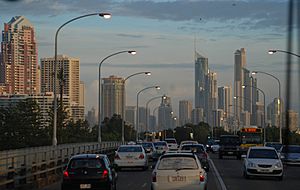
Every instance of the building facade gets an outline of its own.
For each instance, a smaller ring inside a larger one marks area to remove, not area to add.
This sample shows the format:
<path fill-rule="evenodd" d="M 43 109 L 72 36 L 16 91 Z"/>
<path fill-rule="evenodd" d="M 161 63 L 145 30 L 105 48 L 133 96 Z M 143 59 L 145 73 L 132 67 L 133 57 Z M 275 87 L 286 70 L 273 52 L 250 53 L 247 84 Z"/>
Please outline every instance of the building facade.
<path fill-rule="evenodd" d="M 180 100 L 179 103 L 179 122 L 180 126 L 182 126 L 186 124 L 191 122 L 192 106 L 192 105 L 191 101 L 187 100 Z"/>
<path fill-rule="evenodd" d="M 4 93 L 9 94 L 38 94 L 39 92 L 38 64 L 38 59 L 37 61 L 38 54 L 34 28 L 28 19 L 22 16 L 14 16 L 9 22 L 4 24 L 4 29 L 2 32 L 1 53 L 2 51 L 0 70 L 0 82 L 4 87 Z"/>

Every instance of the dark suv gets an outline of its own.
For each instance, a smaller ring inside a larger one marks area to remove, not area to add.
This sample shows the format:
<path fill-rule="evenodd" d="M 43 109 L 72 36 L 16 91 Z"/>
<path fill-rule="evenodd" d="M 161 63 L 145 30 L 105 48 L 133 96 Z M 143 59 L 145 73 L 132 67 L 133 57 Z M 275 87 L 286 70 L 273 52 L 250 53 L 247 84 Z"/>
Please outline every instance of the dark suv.
<path fill-rule="evenodd" d="M 102 189 L 109 190 L 116 189 L 116 179 L 117 175 L 107 156 L 102 154 L 81 154 L 72 157 L 69 162 L 66 169 L 63 174 L 63 179 L 61 187 L 62 190 L 71 189 L 69 190 L 78 189 Z"/>
<path fill-rule="evenodd" d="M 220 159 L 222 159 L 224 155 L 227 156 L 235 156 L 238 158 L 236 159 L 241 159 L 240 145 L 240 141 L 239 136 L 235 135 L 221 135 L 220 138 L 219 158 Z"/>

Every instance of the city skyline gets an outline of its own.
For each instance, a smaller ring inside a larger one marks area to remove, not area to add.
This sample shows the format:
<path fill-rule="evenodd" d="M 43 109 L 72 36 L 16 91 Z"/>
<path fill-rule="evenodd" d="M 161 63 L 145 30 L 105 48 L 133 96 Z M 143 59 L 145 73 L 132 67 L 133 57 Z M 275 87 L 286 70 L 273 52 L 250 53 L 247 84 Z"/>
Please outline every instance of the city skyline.
<path fill-rule="evenodd" d="M 243 47 L 247 50 L 247 69 L 252 70 L 262 70 L 272 73 L 280 78 L 283 84 L 282 91 L 284 96 L 284 89 L 285 55 L 279 54 L 271 56 L 267 54 L 267 50 L 271 48 L 285 49 L 285 30 L 284 26 L 286 15 L 282 6 L 286 6 L 286 1 L 273 1 L 238 2 L 233 7 L 229 1 L 150 1 L 146 4 L 157 14 L 150 16 L 146 10 L 144 14 L 139 10 L 143 10 L 140 1 L 132 2 L 124 1 L 100 2 L 98 8 L 112 13 L 113 17 L 110 21 L 103 21 L 97 18 L 88 18 L 83 21 L 77 21 L 63 30 L 59 37 L 59 48 L 58 53 L 80 58 L 81 62 L 81 70 L 80 77 L 85 83 L 87 88 L 86 105 L 88 111 L 97 103 L 97 88 L 98 84 L 96 67 L 100 59 L 113 52 L 125 49 L 135 49 L 138 53 L 135 57 L 117 56 L 111 60 L 103 68 L 103 77 L 114 75 L 124 77 L 134 72 L 146 69 L 152 72 L 152 76 L 147 80 L 132 79 L 128 81 L 127 105 L 134 105 L 136 92 L 148 85 L 158 84 L 162 87 L 161 91 L 171 97 L 174 109 L 178 113 L 177 107 L 179 100 L 184 99 L 190 100 L 194 103 L 194 72 L 193 53 L 195 49 L 209 59 L 210 68 L 218 74 L 218 86 L 233 86 L 233 69 L 234 65 L 233 52 Z M 68 0 L 55 3 L 56 8 L 45 2 L 39 1 L 23 1 L 21 10 L 12 3 L 0 2 L 1 18 L 1 31 L 4 22 L 8 22 L 13 16 L 23 15 L 31 21 L 36 29 L 37 41 L 39 52 L 39 60 L 43 57 L 52 57 L 54 48 L 54 34 L 59 25 L 71 18 L 82 14 L 97 11 L 94 7 L 83 5 L 83 12 L 75 8 L 73 4 L 67 4 Z M 274 81 L 264 76 L 257 76 L 260 80 L 258 87 L 265 90 L 268 105 L 275 97 L 276 90 Z M 200 12 L 204 6 L 211 7 L 212 5 L 221 6 L 227 6 L 228 10 L 235 10 L 235 14 L 228 14 L 227 10 L 217 12 L 213 10 Z M 267 11 L 273 18 L 266 17 L 260 18 L 259 14 L 247 16 L 243 12 L 246 8 L 260 12 Z M 181 19 L 180 14 L 172 11 L 179 6 L 184 10 L 193 10 L 189 16 L 184 12 Z M 164 15 L 156 8 L 162 5 L 170 7 L 164 11 L 169 14 Z M 248 20 L 252 29 L 247 31 L 240 28 L 248 26 L 243 19 Z M 32 8 L 44 4 L 44 13 Z M 234 29 L 229 27 L 230 21 L 241 24 Z M 263 27 L 258 19 L 263 19 L 269 27 Z M 298 102 L 293 101 L 294 109 L 298 111 Z M 148 97 L 156 95 L 152 92 L 146 92 Z M 123 8 L 117 12 L 114 6 Z M 199 6 L 199 11 L 190 7 Z M 146 99 L 142 98 L 140 102 L 145 103 Z M 132 9 L 137 6 L 142 9 Z M 293 88 L 296 94 L 297 88 Z M 170 13 L 174 14 L 173 18 Z"/>

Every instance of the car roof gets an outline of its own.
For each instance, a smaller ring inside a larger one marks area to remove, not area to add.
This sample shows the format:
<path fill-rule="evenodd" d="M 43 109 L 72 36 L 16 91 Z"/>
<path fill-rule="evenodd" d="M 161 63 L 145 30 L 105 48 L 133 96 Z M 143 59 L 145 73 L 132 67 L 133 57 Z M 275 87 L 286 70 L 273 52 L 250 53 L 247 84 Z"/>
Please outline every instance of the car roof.
<path fill-rule="evenodd" d="M 142 145 L 140 144 L 135 144 L 131 145 L 120 145 L 120 147 L 142 147 Z"/>
<path fill-rule="evenodd" d="M 262 147 L 256 146 L 258 147 L 252 147 L 248 148 L 251 150 L 253 149 L 260 150 L 275 150 L 275 148 L 274 147 L 260 146 Z"/>
<path fill-rule="evenodd" d="M 187 153 L 183 152 L 185 153 L 180 152 L 172 153 L 174 152 L 170 153 L 166 153 L 160 157 L 160 159 L 168 157 L 191 157 L 195 158 L 196 156 L 192 153 Z"/>
<path fill-rule="evenodd" d="M 240 137 L 237 135 L 222 135 L 219 137 Z"/>
<path fill-rule="evenodd" d="M 200 146 L 204 147 L 204 145 L 202 144 L 183 144 L 182 147 L 187 146 L 191 146 L 195 147 L 196 146 Z"/>
<path fill-rule="evenodd" d="M 79 155 L 75 155 L 71 157 L 71 159 L 75 159 L 90 158 L 101 158 L 108 157 L 104 154 L 77 154 Z"/>

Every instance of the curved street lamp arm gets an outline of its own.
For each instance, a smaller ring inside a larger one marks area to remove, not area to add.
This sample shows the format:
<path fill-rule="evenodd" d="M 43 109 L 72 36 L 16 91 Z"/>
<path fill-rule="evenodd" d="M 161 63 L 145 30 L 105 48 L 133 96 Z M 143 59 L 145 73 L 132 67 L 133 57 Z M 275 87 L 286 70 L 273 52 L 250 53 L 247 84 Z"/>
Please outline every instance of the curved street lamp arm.
<path fill-rule="evenodd" d="M 295 53 L 283 50 L 273 49 L 275 50 L 269 50 L 269 52 L 273 52 L 273 53 L 277 52 L 281 52 L 289 54 L 300 58 L 300 55 L 296 54 Z"/>
<path fill-rule="evenodd" d="M 125 81 L 130 78 L 134 76 L 142 74 L 147 74 L 145 75 L 152 73 L 150 72 L 139 72 L 132 74 L 126 77 L 124 80 Z"/>
<path fill-rule="evenodd" d="M 120 51 L 109 55 L 103 59 L 102 60 L 99 65 L 100 68 L 102 64 L 102 63 L 109 58 L 118 54 L 124 53 L 128 52 L 126 53 L 130 53 L 132 51 L 125 50 L 124 51 Z"/>
<path fill-rule="evenodd" d="M 281 85 L 281 84 L 279 79 L 275 76 L 272 74 L 262 71 L 252 71 L 255 73 L 260 73 L 265 74 L 272 77 L 276 80 L 277 80 L 277 81 L 279 85 L 279 90 Z"/>

